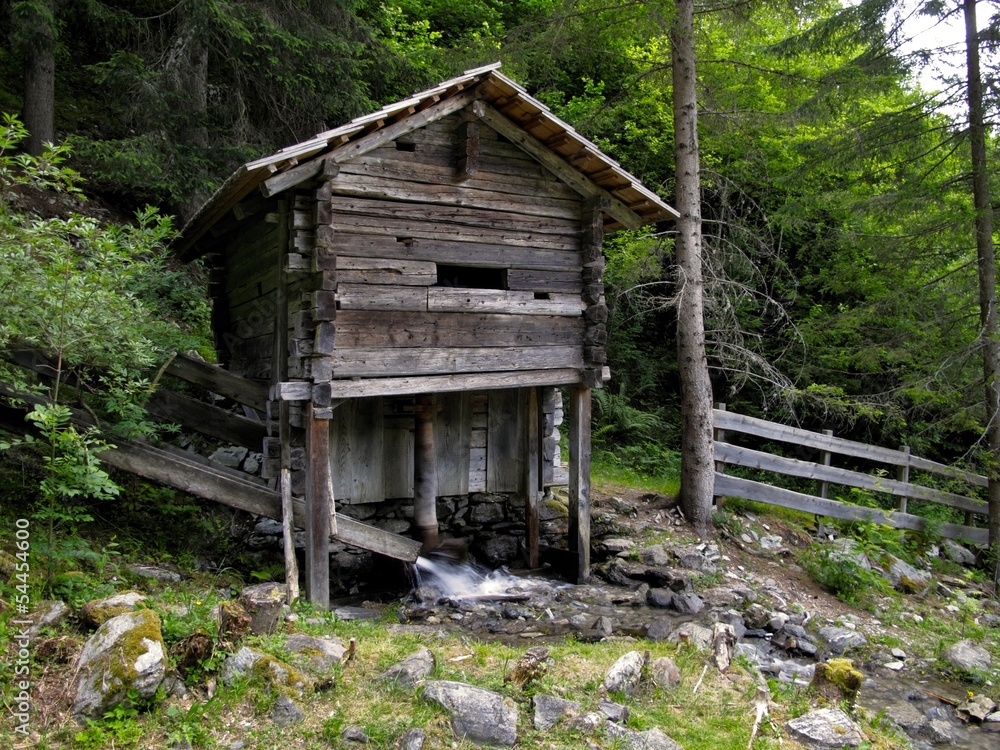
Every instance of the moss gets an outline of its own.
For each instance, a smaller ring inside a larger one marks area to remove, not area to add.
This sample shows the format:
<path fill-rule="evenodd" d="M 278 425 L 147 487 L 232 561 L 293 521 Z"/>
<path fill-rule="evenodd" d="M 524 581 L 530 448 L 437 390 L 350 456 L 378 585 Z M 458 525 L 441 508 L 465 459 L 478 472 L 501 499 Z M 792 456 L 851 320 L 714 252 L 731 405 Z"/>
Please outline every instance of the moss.
<path fill-rule="evenodd" d="M 853 704 L 861 687 L 864 678 L 861 672 L 855 668 L 852 659 L 840 658 L 817 664 L 811 686 L 823 697 L 833 703 L 837 703 L 844 699 Z"/>
<path fill-rule="evenodd" d="M 163 655 L 167 652 L 162 638 L 161 623 L 158 615 L 150 609 L 136 612 L 135 626 L 125 633 L 119 642 L 120 646 L 115 651 L 108 667 L 114 679 L 120 680 L 122 685 L 126 686 L 134 682 L 137 675 L 135 665 L 139 658 L 146 654 L 149 650 L 144 641 L 158 642 Z"/>
<path fill-rule="evenodd" d="M 265 654 L 258 659 L 251 669 L 251 675 L 255 678 L 259 679 L 269 686 L 281 692 L 287 693 L 292 692 L 301 692 L 307 687 L 307 678 L 300 672 L 289 665 L 270 655 Z"/>
<path fill-rule="evenodd" d="M 565 517 L 568 517 L 569 512 L 568 507 L 557 499 L 545 499 L 544 504 L 545 508 L 554 514 Z"/>
<path fill-rule="evenodd" d="M 80 613 L 83 619 L 94 626 L 100 626 L 110 619 L 119 615 L 135 611 L 145 598 L 139 591 L 124 591 L 107 599 L 86 603 Z M 125 602 L 110 603 L 108 599 L 117 600 L 130 594 L 142 597 L 133 603 Z"/>

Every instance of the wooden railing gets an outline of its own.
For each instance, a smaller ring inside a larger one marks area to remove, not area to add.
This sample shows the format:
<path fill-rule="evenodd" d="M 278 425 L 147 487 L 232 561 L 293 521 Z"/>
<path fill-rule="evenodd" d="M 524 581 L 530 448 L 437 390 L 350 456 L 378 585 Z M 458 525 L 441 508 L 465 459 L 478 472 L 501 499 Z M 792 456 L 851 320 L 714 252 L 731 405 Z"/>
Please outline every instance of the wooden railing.
<path fill-rule="evenodd" d="M 910 471 L 915 470 L 961 482 L 974 487 L 985 487 L 988 479 L 979 475 L 912 455 L 907 447 L 895 450 L 834 437 L 829 432 L 817 433 L 729 412 L 722 405 L 714 411 L 716 429 L 715 456 L 717 464 L 715 496 L 741 498 L 839 519 L 873 522 L 899 528 L 921 531 L 931 528 L 942 537 L 961 539 L 975 543 L 987 543 L 987 529 L 974 527 L 974 515 L 987 515 L 987 504 L 979 499 L 916 484 L 911 481 Z M 764 441 L 777 441 L 820 451 L 821 462 L 790 458 L 732 444 L 726 440 L 726 433 L 739 433 L 756 437 Z M 740 466 L 818 482 L 818 495 L 811 495 L 744 478 L 726 475 L 724 465 Z M 844 486 L 894 496 L 897 508 L 888 510 L 832 500 L 827 497 L 829 485 Z M 965 513 L 965 524 L 929 522 L 926 518 L 906 512 L 908 499 L 930 502 L 958 509 Z M 895 472 L 896 479 L 829 465 L 834 454 L 888 465 Z"/>

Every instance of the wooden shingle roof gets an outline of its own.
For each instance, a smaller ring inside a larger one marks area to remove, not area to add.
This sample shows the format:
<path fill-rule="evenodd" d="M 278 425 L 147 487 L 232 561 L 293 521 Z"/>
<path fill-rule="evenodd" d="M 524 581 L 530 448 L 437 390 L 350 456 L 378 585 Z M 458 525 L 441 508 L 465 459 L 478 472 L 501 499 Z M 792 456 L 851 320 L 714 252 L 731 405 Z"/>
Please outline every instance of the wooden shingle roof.
<path fill-rule="evenodd" d="M 337 164 L 348 160 L 478 101 L 476 112 L 489 125 L 528 152 L 582 194 L 606 197 L 605 228 L 610 231 L 624 227 L 632 228 L 678 217 L 678 212 L 619 165 L 512 80 L 498 72 L 499 62 L 472 70 L 411 97 L 240 167 L 195 214 L 185 227 L 175 246 L 183 258 L 198 255 L 197 242 L 227 213 L 258 190 L 268 197 L 320 174 L 327 159 Z"/>

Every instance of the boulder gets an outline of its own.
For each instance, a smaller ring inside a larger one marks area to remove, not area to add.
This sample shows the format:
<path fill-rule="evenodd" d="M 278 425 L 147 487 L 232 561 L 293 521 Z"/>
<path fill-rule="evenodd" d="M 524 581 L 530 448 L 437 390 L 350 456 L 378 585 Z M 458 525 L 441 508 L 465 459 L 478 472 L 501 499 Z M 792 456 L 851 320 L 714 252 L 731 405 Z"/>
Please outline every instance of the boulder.
<path fill-rule="evenodd" d="M 268 654 L 245 646 L 224 662 L 220 671 L 220 680 L 225 685 L 230 685 L 243 676 L 259 680 L 269 687 L 281 693 L 296 692 L 303 692 L 308 685 L 308 681 L 298 670 Z"/>
<path fill-rule="evenodd" d="M 679 669 L 673 660 L 668 657 L 658 657 L 650 662 L 649 667 L 649 674 L 652 681 L 656 686 L 665 689 L 672 689 L 678 686 L 681 681 L 681 674 Z"/>
<path fill-rule="evenodd" d="M 829 652 L 838 655 L 843 654 L 852 649 L 859 648 L 867 644 L 867 638 L 862 634 L 853 630 L 831 626 L 820 628 L 819 635 L 827 642 Z"/>
<path fill-rule="evenodd" d="M 341 737 L 346 741 L 361 744 L 366 744 L 370 742 L 370 739 L 363 726 L 358 725 L 349 725 L 341 733 Z"/>
<path fill-rule="evenodd" d="M 479 554 L 487 565 L 495 568 L 509 563 L 518 558 L 520 552 L 519 543 L 515 537 L 504 535 L 500 535 L 484 541 L 478 547 Z"/>
<path fill-rule="evenodd" d="M 142 578 L 147 578 L 166 583 L 180 582 L 181 578 L 179 573 L 156 566 L 144 565 L 129 565 L 128 570 L 135 575 Z"/>
<path fill-rule="evenodd" d="M 601 700 L 598 705 L 599 712 L 605 716 L 610 721 L 621 724 L 627 723 L 630 715 L 630 710 L 627 706 L 608 700 Z"/>
<path fill-rule="evenodd" d="M 544 730 L 553 726 L 564 717 L 578 713 L 581 707 L 578 702 L 542 694 L 536 694 L 533 698 L 534 714 L 533 723 L 536 730 Z"/>
<path fill-rule="evenodd" d="M 698 649 L 707 649 L 711 646 L 713 635 L 711 630 L 703 626 L 693 622 L 686 622 L 681 625 L 671 633 L 668 640 L 682 644 L 686 644 Z"/>
<path fill-rule="evenodd" d="M 396 746 L 396 750 L 422 750 L 425 739 L 425 730 L 418 728 L 410 728 L 400 738 Z"/>
<path fill-rule="evenodd" d="M 956 563 L 966 566 L 970 566 L 975 564 L 976 558 L 975 554 L 965 547 L 951 539 L 942 539 L 941 546 L 942 551 L 946 557 Z"/>
<path fill-rule="evenodd" d="M 650 607 L 666 608 L 670 607 L 675 594 L 670 589 L 664 588 L 651 588 L 646 593 L 646 600 Z"/>
<path fill-rule="evenodd" d="M 704 608 L 704 602 L 697 594 L 691 593 L 678 593 L 673 596 L 672 601 L 672 605 L 679 613 L 683 614 L 698 615 Z"/>
<path fill-rule="evenodd" d="M 971 640 L 965 638 L 942 651 L 942 658 L 950 664 L 954 669 L 969 673 L 989 670 L 992 665 L 992 659 L 990 653 L 983 647 Z"/>
<path fill-rule="evenodd" d="M 645 547 L 639 550 L 639 557 L 640 561 L 649 566 L 662 567 L 668 567 L 672 559 L 662 545 L 652 545 L 654 546 Z"/>
<path fill-rule="evenodd" d="M 392 683 L 400 687 L 412 689 L 421 681 L 432 674 L 436 664 L 435 655 L 425 647 L 421 647 L 398 663 L 392 666 L 379 676 L 380 680 Z"/>
<path fill-rule="evenodd" d="M 674 629 L 673 622 L 669 617 L 663 617 L 655 620 L 647 627 L 646 638 L 651 641 L 663 641 L 668 639 Z"/>
<path fill-rule="evenodd" d="M 268 635 L 274 632 L 281 618 L 284 604 L 287 598 L 287 591 L 284 584 L 269 582 L 250 586 L 243 589 L 238 598 L 238 602 L 250 617 L 249 629 L 252 634 L 259 635 Z"/>
<path fill-rule="evenodd" d="M 304 712 L 287 695 L 281 694 L 277 699 L 271 713 L 271 719 L 277 726 L 284 727 L 302 721 L 305 717 Z"/>
<path fill-rule="evenodd" d="M 328 671 L 340 663 L 347 649 L 340 639 L 332 636 L 313 636 L 302 634 L 295 634 L 287 637 L 285 643 L 285 649 L 316 671 Z"/>
<path fill-rule="evenodd" d="M 70 608 L 61 600 L 42 601 L 33 611 L 31 616 L 32 624 L 28 630 L 28 634 L 33 640 L 44 628 L 55 626 L 64 620 L 70 613 Z"/>
<path fill-rule="evenodd" d="M 887 554 L 887 568 L 885 572 L 885 579 L 896 589 L 908 594 L 919 593 L 927 589 L 931 582 L 929 574 L 918 569 L 897 557 Z"/>
<path fill-rule="evenodd" d="M 457 737 L 467 739 L 476 744 L 511 747 L 517 743 L 518 710 L 516 704 L 510 699 L 488 690 L 453 681 L 429 681 L 424 684 L 423 697 L 441 706 L 450 713 L 452 730 Z"/>
<path fill-rule="evenodd" d="M 152 699 L 166 674 L 166 650 L 163 642 L 159 617 L 152 610 L 141 610 L 121 614 L 106 620 L 84 645 L 77 666 L 78 677 L 73 712 L 79 719 L 101 717 L 124 699 L 130 691 L 136 691 L 142 701 Z"/>
<path fill-rule="evenodd" d="M 827 708 L 813 711 L 787 722 L 786 726 L 795 739 L 809 747 L 822 748 L 857 748 L 864 740 L 860 727 L 840 708 Z"/>
<path fill-rule="evenodd" d="M 609 722 L 605 724 L 606 736 L 614 746 L 624 748 L 628 750 L 683 750 L 682 746 L 673 740 L 661 730 L 656 728 L 640 732 L 628 729 L 620 725 Z"/>
<path fill-rule="evenodd" d="M 133 612 L 139 603 L 144 602 L 147 598 L 142 594 L 135 591 L 127 591 L 99 600 L 88 602 L 81 607 L 80 616 L 82 620 L 93 627 L 97 627 L 112 618 L 127 612 Z"/>
<path fill-rule="evenodd" d="M 986 717 L 996 710 L 997 704 L 987 696 L 983 695 L 973 695 L 969 697 L 956 708 L 958 715 L 966 720 L 973 719 L 979 722 L 985 721 Z"/>
<path fill-rule="evenodd" d="M 816 664 L 812 680 L 810 685 L 814 689 L 828 701 L 835 704 L 845 700 L 853 706 L 864 679 L 862 673 L 855 668 L 851 659 L 840 658 Z"/>
<path fill-rule="evenodd" d="M 642 676 L 642 671 L 646 661 L 643 655 L 636 651 L 630 651 L 619 658 L 606 673 L 603 683 L 605 689 L 610 693 L 620 693 L 631 695 L 638 686 Z"/>

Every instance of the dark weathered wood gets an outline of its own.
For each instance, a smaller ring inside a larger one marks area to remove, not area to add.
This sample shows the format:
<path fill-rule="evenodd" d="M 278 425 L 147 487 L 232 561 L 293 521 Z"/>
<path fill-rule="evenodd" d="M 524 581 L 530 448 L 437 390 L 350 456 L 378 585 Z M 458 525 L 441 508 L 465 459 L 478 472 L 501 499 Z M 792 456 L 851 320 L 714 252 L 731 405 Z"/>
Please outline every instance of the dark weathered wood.
<path fill-rule="evenodd" d="M 339 310 L 336 325 L 336 346 L 344 349 L 353 348 L 474 347 L 549 345 L 583 343 L 584 320 L 580 317 L 528 315 L 510 315 L 482 313 L 426 313 L 385 311 L 376 316 L 361 311 Z"/>
<path fill-rule="evenodd" d="M 430 312 L 468 312 L 533 315 L 555 315 L 578 316 L 585 311 L 585 305 L 578 295 L 554 293 L 537 294 L 532 292 L 482 289 L 434 287 L 427 290 L 427 307 Z"/>
<path fill-rule="evenodd" d="M 922 531 L 926 529 L 928 522 L 922 517 L 828 500 L 736 477 L 715 475 L 715 492 L 726 496 L 742 498 L 793 509 L 809 513 L 850 520 L 872 522 L 894 527 Z M 934 523 L 935 533 L 947 538 L 963 539 L 976 544 L 986 544 L 988 530 L 947 523 Z"/>
<path fill-rule="evenodd" d="M 434 262 L 373 258 L 343 257 L 338 264 L 338 282 L 346 284 L 367 284 L 417 286 L 431 286 L 437 283 L 437 266 Z"/>
<path fill-rule="evenodd" d="M 306 468 L 305 523 L 306 549 L 306 592 L 308 599 L 314 606 L 329 608 L 330 582 L 330 534 L 334 529 L 332 479 L 330 473 L 330 429 L 328 420 L 316 419 L 310 403 L 307 408 L 306 441 L 307 464 Z"/>
<path fill-rule="evenodd" d="M 523 390 L 525 397 L 525 427 L 526 433 L 524 439 L 525 454 L 524 459 L 523 492 L 525 504 L 524 515 L 528 566 L 533 569 L 539 567 L 539 496 L 542 489 L 541 474 L 541 464 L 542 458 L 540 421 L 544 424 L 544 416 L 539 409 L 538 388 L 527 388 Z"/>
<path fill-rule="evenodd" d="M 514 389 L 490 390 L 488 406 L 487 471 L 487 492 L 519 492 L 523 490 L 525 447 L 524 449 L 525 427 L 524 405 L 521 391 Z"/>
<path fill-rule="evenodd" d="M 427 312 L 427 305 L 428 286 L 397 286 L 342 283 L 338 285 L 336 302 L 340 304 L 338 310 L 397 311 Z"/>
<path fill-rule="evenodd" d="M 592 392 L 589 388 L 571 387 L 569 393 L 570 398 L 568 434 L 569 442 L 569 533 L 568 538 L 570 551 L 575 553 L 577 560 L 576 579 L 579 584 L 590 578 L 590 475 L 591 453 L 591 410 Z"/>
<path fill-rule="evenodd" d="M 533 269 L 509 269 L 507 273 L 507 288 L 511 290 L 521 290 L 535 292 L 549 292 L 570 293 L 579 295 L 583 289 L 583 284 L 579 270 L 559 271 L 541 271 Z"/>
<path fill-rule="evenodd" d="M 729 412 L 716 412 L 715 419 L 721 428 L 737 432 L 790 443 L 897 466 L 908 464 L 912 468 L 966 481 L 975 486 L 985 487 L 988 483 L 985 477 L 914 456 L 909 456 L 899 451 L 838 438 L 825 436 L 817 433 Z"/>
<path fill-rule="evenodd" d="M 434 424 L 434 440 L 437 456 L 437 480 L 439 496 L 456 496 L 468 494 L 471 433 L 471 394 L 460 392 L 438 394 L 437 400 L 440 407 L 435 415 Z"/>
<path fill-rule="evenodd" d="M 152 414 L 169 422 L 177 423 L 187 428 L 220 440 L 246 447 L 253 451 L 259 451 L 266 434 L 266 427 L 262 422 L 246 418 L 186 396 L 168 390 L 158 389 L 150 397 L 146 404 L 147 410 Z"/>
<path fill-rule="evenodd" d="M 438 348 L 412 349 L 338 349 L 330 356 L 334 377 L 377 377 L 423 375 L 431 376 L 441 373 L 499 372 L 517 370 L 562 369 L 583 367 L 582 350 L 573 346 L 540 346 L 534 347 Z"/>
<path fill-rule="evenodd" d="M 167 368 L 166 373 L 205 388 L 211 391 L 252 407 L 262 412 L 266 411 L 268 386 L 253 382 L 228 372 L 219 367 L 202 362 L 183 354 L 178 354 Z"/>
<path fill-rule="evenodd" d="M 479 172 L 480 137 L 480 126 L 474 122 L 463 122 L 458 133 L 458 142 L 462 150 L 459 158 L 456 174 L 456 179 L 462 181 L 472 178 Z"/>
<path fill-rule="evenodd" d="M 787 458 L 725 443 L 716 442 L 715 447 L 716 459 L 721 462 L 840 485 L 860 488 L 904 498 L 913 498 L 945 505 L 984 515 L 988 512 L 986 503 L 977 499 L 909 483 L 816 463 Z"/>
<path fill-rule="evenodd" d="M 642 219 L 620 200 L 614 197 L 583 174 L 572 167 L 541 142 L 512 123 L 500 113 L 484 102 L 475 102 L 472 108 L 474 113 L 505 137 L 523 149 L 564 182 L 584 196 L 600 196 L 608 199 L 608 213 L 624 226 L 631 229 L 637 229 L 643 224 Z"/>
<path fill-rule="evenodd" d="M 580 370 L 563 368 L 550 370 L 528 370 L 520 372 L 481 373 L 471 374 L 437 375 L 418 377 L 384 377 L 369 379 L 336 380 L 332 384 L 332 394 L 334 398 L 355 398 L 385 395 L 403 395 L 430 392 L 438 393 L 467 390 L 486 390 L 496 388 L 511 388 L 531 386 L 561 386 L 581 383 Z"/>
<path fill-rule="evenodd" d="M 386 414 L 383 418 L 383 478 L 385 499 L 395 499 L 412 498 L 414 493 L 413 476 L 414 442 L 414 423 L 411 415 Z"/>
<path fill-rule="evenodd" d="M 437 477 L 438 470 L 434 423 L 437 410 L 434 396 L 427 394 L 417 395 L 414 411 L 415 424 L 414 433 L 414 524 L 421 537 L 424 551 L 432 549 L 438 546 L 439 527 L 436 509 L 436 499 L 439 495 Z"/>
<path fill-rule="evenodd" d="M 336 481 L 335 488 L 338 499 L 343 503 L 365 503 L 382 502 L 386 497 L 384 487 L 382 468 L 385 463 L 383 433 L 384 427 L 382 398 L 348 400 L 338 406 L 334 413 L 330 449 L 329 453 Z"/>
<path fill-rule="evenodd" d="M 529 268 L 560 271 L 579 268 L 582 261 L 581 253 L 562 250 L 555 250 L 538 247 L 521 247 L 477 240 L 472 242 L 443 240 L 437 237 L 417 238 L 405 233 L 382 236 L 378 233 L 338 233 L 332 229 L 320 228 L 327 246 L 340 257 L 376 257 L 418 260 L 474 267 L 504 267 Z"/>

